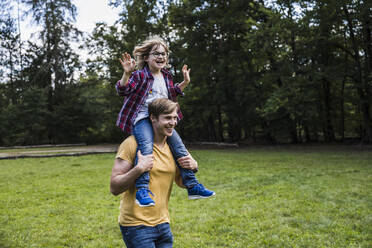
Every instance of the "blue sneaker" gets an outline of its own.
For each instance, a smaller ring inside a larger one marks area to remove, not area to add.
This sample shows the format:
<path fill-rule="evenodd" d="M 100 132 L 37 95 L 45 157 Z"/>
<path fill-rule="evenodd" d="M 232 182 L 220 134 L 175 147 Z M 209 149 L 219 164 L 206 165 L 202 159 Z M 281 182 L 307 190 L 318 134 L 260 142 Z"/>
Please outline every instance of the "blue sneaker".
<path fill-rule="evenodd" d="M 152 194 L 150 195 L 154 196 L 152 192 L 147 188 L 139 188 L 136 193 L 136 202 L 139 206 L 144 207 L 154 206 L 155 204 L 155 202 L 150 198 L 149 194 Z"/>
<path fill-rule="evenodd" d="M 198 184 L 193 187 L 188 189 L 188 193 L 189 199 L 195 199 L 208 198 L 215 195 L 215 192 L 211 191 L 207 189 L 201 184 Z"/>

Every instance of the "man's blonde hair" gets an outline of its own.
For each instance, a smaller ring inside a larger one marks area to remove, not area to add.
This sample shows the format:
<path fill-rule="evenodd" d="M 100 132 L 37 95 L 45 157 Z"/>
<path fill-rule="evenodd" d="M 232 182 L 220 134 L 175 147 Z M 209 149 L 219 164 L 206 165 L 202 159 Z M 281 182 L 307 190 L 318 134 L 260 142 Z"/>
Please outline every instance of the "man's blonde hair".
<path fill-rule="evenodd" d="M 151 50 L 155 47 L 156 48 L 161 45 L 163 46 L 167 54 L 169 54 L 169 49 L 164 40 L 158 36 L 150 36 L 143 42 L 141 44 L 136 46 L 133 51 L 133 55 L 136 61 L 138 70 L 139 69 L 143 69 L 146 64 L 145 58 L 146 60 L 150 54 Z M 167 67 L 168 65 L 168 58 L 167 60 Z"/>
<path fill-rule="evenodd" d="M 158 98 L 149 104 L 148 109 L 149 115 L 154 117 L 157 119 L 162 114 L 169 114 L 178 109 L 179 107 L 178 103 L 172 101 L 166 98 Z"/>

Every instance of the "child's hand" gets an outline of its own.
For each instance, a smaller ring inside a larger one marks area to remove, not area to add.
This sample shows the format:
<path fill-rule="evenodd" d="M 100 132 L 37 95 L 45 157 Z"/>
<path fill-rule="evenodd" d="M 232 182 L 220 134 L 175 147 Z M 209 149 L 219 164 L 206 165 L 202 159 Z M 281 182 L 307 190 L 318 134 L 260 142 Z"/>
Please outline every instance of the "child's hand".
<path fill-rule="evenodd" d="M 187 65 L 183 65 L 182 70 L 182 72 L 184 79 L 179 85 L 179 86 L 181 90 L 182 92 L 189 83 L 190 81 L 190 70 L 192 69 L 188 69 L 188 66 Z"/>
<path fill-rule="evenodd" d="M 138 159 L 138 163 L 137 163 L 136 167 L 142 171 L 143 172 L 141 173 L 146 172 L 151 170 L 153 166 L 154 158 L 153 154 L 146 155 L 142 155 L 140 151 L 141 150 L 138 150 L 137 155 Z"/>
<path fill-rule="evenodd" d="M 125 73 L 129 75 L 134 71 L 135 67 L 135 60 L 131 58 L 131 57 L 126 51 L 123 55 L 122 53 L 122 58 L 119 58 L 119 60 Z"/>
<path fill-rule="evenodd" d="M 190 81 L 190 70 L 192 69 L 188 69 L 188 66 L 186 65 L 185 64 L 182 68 L 183 78 L 184 76 L 184 81 L 187 85 Z"/>

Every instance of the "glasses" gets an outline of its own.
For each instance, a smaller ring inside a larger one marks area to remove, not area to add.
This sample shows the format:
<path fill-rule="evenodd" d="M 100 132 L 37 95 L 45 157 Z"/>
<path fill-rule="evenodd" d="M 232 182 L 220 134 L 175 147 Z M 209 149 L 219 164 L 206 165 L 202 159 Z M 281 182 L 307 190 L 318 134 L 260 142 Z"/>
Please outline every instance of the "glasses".
<path fill-rule="evenodd" d="M 162 53 L 156 52 L 151 53 L 149 54 L 152 55 L 156 58 L 158 58 L 162 57 L 167 58 L 168 56 L 168 54 L 164 52 Z"/>

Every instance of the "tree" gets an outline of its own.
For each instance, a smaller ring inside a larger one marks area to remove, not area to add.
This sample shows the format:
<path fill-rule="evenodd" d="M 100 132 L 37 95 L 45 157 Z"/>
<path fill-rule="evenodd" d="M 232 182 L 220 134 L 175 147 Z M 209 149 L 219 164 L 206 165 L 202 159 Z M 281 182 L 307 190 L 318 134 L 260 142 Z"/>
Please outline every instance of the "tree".
<path fill-rule="evenodd" d="M 0 4 L 1 11 L 0 9 L 0 74 L 2 83 L 9 83 L 12 90 L 10 97 L 10 99 L 14 102 L 16 98 L 16 85 L 19 78 L 20 70 L 20 60 L 18 51 L 21 43 L 16 24 L 15 20 L 11 14 L 12 8 L 9 1 L 2 1 Z"/>
<path fill-rule="evenodd" d="M 180 102 L 185 107 L 186 121 L 193 124 L 183 124 L 183 125 L 200 127 L 201 133 L 185 133 L 187 137 L 211 140 L 229 140 L 236 141 L 241 139 L 244 133 L 249 133 L 249 125 L 253 126 L 252 120 L 256 119 L 253 104 L 257 99 L 254 93 L 254 85 L 251 79 L 254 75 L 248 70 L 252 62 L 249 52 L 245 47 L 247 34 L 262 16 L 260 9 L 261 5 L 251 1 L 206 1 L 202 2 L 192 1 L 179 1 L 170 5 L 170 14 L 171 32 L 176 35 L 172 44 L 172 49 L 176 55 L 172 61 L 176 69 L 186 62 L 192 69 L 192 84 L 186 89 L 187 97 Z M 246 118 L 248 114 L 252 119 Z"/>
<path fill-rule="evenodd" d="M 36 24 L 40 25 L 42 29 L 39 34 L 41 44 L 35 43 L 29 43 L 28 54 L 29 66 L 25 68 L 25 76 L 31 85 L 39 87 L 46 88 L 48 93 L 48 109 L 50 113 L 54 112 L 55 108 L 59 103 L 54 99 L 55 94 L 68 84 L 74 82 L 74 73 L 79 67 L 78 55 L 73 50 L 70 43 L 78 40 L 80 33 L 72 24 L 76 16 L 76 7 L 72 4 L 70 0 L 23 0 L 24 5 L 31 7 L 27 14 L 31 14 Z M 47 125 L 48 137 L 50 142 L 54 142 L 54 138 L 57 132 L 55 126 L 57 120 L 50 118 Z M 65 95 L 66 98 L 70 96 Z"/>
<path fill-rule="evenodd" d="M 347 23 L 347 32 L 350 45 L 349 51 L 352 55 L 354 68 L 352 78 L 354 82 L 360 99 L 359 103 L 363 118 L 363 140 L 367 142 L 372 142 L 372 129 L 371 106 L 372 102 L 370 98 L 371 94 L 372 76 L 371 72 L 372 64 L 372 49 L 371 34 L 372 24 L 371 20 L 372 4 L 370 1 L 342 1 L 342 6 L 340 6 L 345 20 Z"/>

